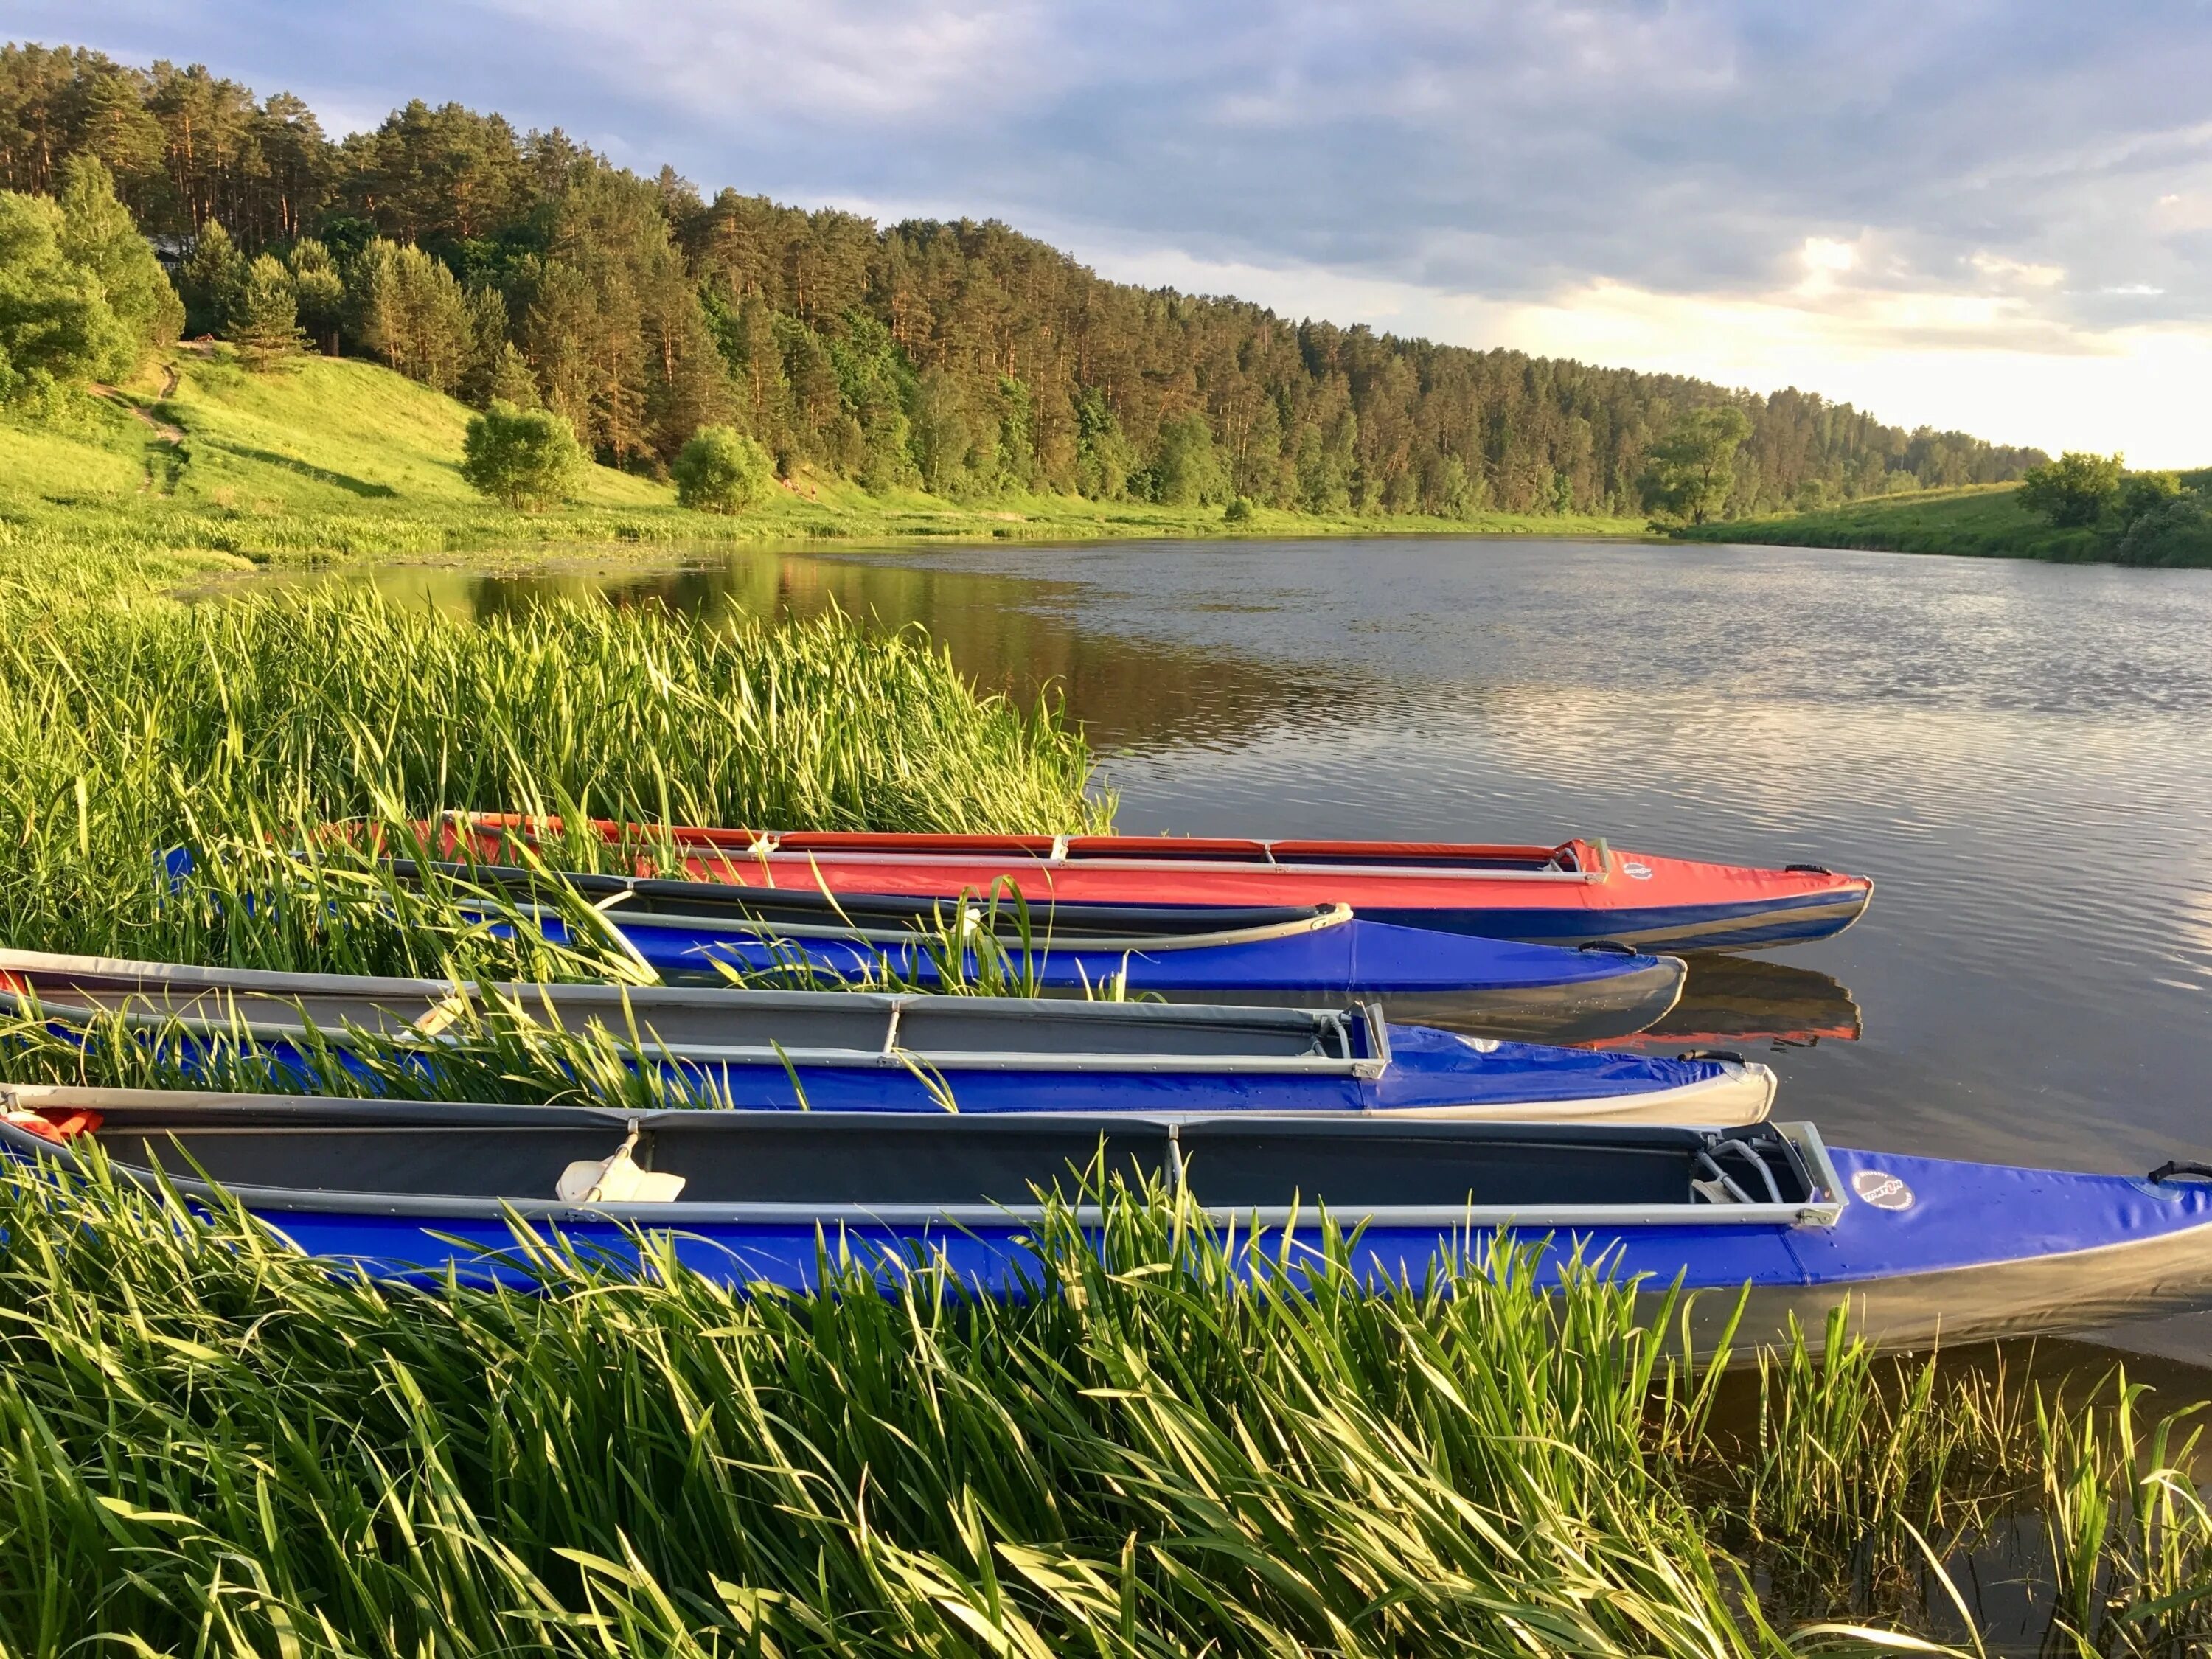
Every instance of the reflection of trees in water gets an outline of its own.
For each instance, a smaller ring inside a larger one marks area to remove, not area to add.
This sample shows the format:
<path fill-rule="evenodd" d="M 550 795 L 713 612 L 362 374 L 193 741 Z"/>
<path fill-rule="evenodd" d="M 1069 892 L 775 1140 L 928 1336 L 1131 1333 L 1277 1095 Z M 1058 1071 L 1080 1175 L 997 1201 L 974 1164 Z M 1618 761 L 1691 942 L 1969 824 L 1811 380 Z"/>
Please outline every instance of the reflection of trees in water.
<path fill-rule="evenodd" d="M 688 568 L 533 573 L 524 576 L 393 572 L 380 580 L 392 591 L 480 617 L 520 612 L 548 600 L 597 598 L 618 606 L 655 604 L 708 617 L 734 615 L 811 616 L 832 606 L 887 627 L 919 623 L 979 684 L 1025 702 L 1051 688 L 1101 749 L 1126 753 L 1164 747 L 1243 742 L 1270 732 L 1340 719 L 1351 708 L 1379 698 L 1380 684 L 1347 683 L 1340 666 L 1319 676 L 1267 658 L 1215 646 L 1194 647 L 1086 627 L 1076 616 L 1084 585 L 1045 576 L 951 570 L 870 560 L 759 552 Z"/>

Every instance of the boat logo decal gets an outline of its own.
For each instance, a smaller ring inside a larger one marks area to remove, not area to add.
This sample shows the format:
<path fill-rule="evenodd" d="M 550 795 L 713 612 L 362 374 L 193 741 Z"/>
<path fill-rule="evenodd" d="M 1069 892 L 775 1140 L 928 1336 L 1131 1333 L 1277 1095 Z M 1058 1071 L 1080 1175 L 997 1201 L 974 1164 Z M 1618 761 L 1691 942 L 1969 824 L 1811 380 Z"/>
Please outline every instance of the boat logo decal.
<path fill-rule="evenodd" d="M 1635 860 L 1624 860 L 1621 866 L 1623 872 L 1632 878 L 1638 880 L 1650 880 L 1653 874 L 1652 869 L 1646 864 Z"/>
<path fill-rule="evenodd" d="M 1893 1211 L 1901 1211 L 1911 1207 L 1915 1200 L 1914 1194 L 1905 1182 L 1887 1171 L 1873 1169 L 1862 1169 L 1853 1175 L 1851 1183 L 1853 1191 L 1859 1199 L 1877 1208 Z"/>

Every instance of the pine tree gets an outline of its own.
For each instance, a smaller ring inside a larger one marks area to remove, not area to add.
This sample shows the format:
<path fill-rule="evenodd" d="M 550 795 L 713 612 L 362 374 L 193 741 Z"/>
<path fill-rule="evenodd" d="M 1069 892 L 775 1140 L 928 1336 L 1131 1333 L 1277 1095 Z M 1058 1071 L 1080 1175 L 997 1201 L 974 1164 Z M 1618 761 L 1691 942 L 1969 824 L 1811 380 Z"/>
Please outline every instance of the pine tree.
<path fill-rule="evenodd" d="M 489 380 L 489 402 L 503 401 L 524 410 L 538 409 L 540 401 L 538 386 L 526 359 L 511 342 L 502 342 Z"/>
<path fill-rule="evenodd" d="M 283 264 L 265 252 L 257 257 L 247 269 L 228 334 L 252 368 L 265 371 L 301 349 L 306 339 L 298 325 L 296 303 L 292 278 Z"/>
<path fill-rule="evenodd" d="M 380 238 L 370 241 L 356 261 L 349 290 L 358 318 L 357 336 L 367 350 L 404 374 L 447 393 L 458 389 L 467 366 L 472 339 L 465 299 L 450 269 L 420 248 L 399 246 Z"/>
<path fill-rule="evenodd" d="M 219 334 L 227 328 L 241 295 L 246 274 L 246 263 L 220 221 L 210 217 L 202 227 L 180 270 L 187 331 L 197 336 Z"/>
<path fill-rule="evenodd" d="M 300 324 L 316 344 L 327 355 L 337 355 L 346 303 L 345 287 L 335 260 L 324 243 L 313 238 L 303 238 L 294 245 L 288 257 Z"/>

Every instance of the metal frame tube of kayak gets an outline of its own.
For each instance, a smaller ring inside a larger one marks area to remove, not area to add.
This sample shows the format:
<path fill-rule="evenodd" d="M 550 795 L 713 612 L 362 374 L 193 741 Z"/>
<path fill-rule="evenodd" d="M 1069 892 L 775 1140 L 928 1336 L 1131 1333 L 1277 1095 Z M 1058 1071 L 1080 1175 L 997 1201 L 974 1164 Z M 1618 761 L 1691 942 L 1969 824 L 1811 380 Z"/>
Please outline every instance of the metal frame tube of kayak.
<path fill-rule="evenodd" d="M 941 1069 L 1330 1075 L 1373 1080 L 1392 1064 L 1389 1030 L 1379 1003 L 1354 1000 L 1348 1008 L 1249 1009 L 1197 1006 L 1071 1002 L 1063 1000 L 950 998 L 915 993 L 716 991 L 601 985 L 484 987 L 437 980 L 310 975 L 131 962 L 0 949 L 0 1006 L 46 1018 L 85 1020 L 118 1017 L 131 1028 L 238 1031 L 258 1038 L 340 1037 L 345 1028 L 315 1026 L 307 1002 L 339 996 L 366 1002 L 401 1020 L 402 1030 L 380 1038 L 403 1046 L 452 1044 L 457 1039 L 417 1024 L 459 996 L 521 1008 L 562 1002 L 586 1014 L 605 1010 L 650 1032 L 653 1007 L 775 1010 L 854 1016 L 874 1010 L 884 1018 L 886 1037 L 870 1048 L 659 1042 L 671 1059 L 708 1064 L 896 1066 L 916 1060 Z M 1000 1049 L 913 1049 L 890 1042 L 908 1009 L 955 1021 L 1028 1014 L 1064 1027 L 1090 1020 L 1122 1027 L 1251 1025 L 1299 1032 L 1327 1052 L 1294 1054 L 1071 1052 Z M 34 986 L 41 975 L 129 981 L 113 992 L 115 1004 L 48 997 Z M 292 1006 L 301 1024 L 243 1016 L 242 1003 L 258 999 Z M 226 1018 L 219 1019 L 163 1003 L 158 991 L 189 1003 L 213 999 Z M 422 1013 L 380 1007 L 380 997 L 422 1003 Z M 1364 1034 L 1365 1054 L 1355 1036 L 1355 1022 Z"/>
<path fill-rule="evenodd" d="M 1348 904 L 1336 903 L 1321 908 L 1318 915 L 1290 921 L 1202 933 L 1104 937 L 1056 941 L 1048 932 L 1026 944 L 990 935 L 1003 949 L 1040 954 L 1053 951 L 1155 955 L 1190 949 L 1253 944 L 1322 931 L 1353 921 L 1355 912 Z M 771 945 L 776 938 L 815 939 L 902 945 L 928 943 L 928 936 L 921 931 L 812 923 L 775 922 L 657 911 L 638 917 L 639 924 L 754 937 Z M 516 915 L 564 920 L 556 908 L 526 901 L 513 901 L 510 907 Z M 619 893 L 591 904 L 613 926 L 620 928 L 626 920 L 615 908 L 627 895 Z M 484 906 L 464 895 L 455 898 L 457 907 L 483 915 Z M 456 872 L 461 880 L 477 880 L 481 878 Z M 946 900 L 967 907 L 979 901 Z"/>
<path fill-rule="evenodd" d="M 1154 870 L 1163 866 L 1229 872 L 1353 876 L 1418 876 L 1425 879 L 1506 881 L 1600 884 L 1608 878 L 1606 869 L 1575 870 L 1479 869 L 1342 863 L 1316 860 L 1287 866 L 1269 861 L 1218 859 L 1181 861 L 1165 858 L 1086 856 L 1059 865 L 1031 854 L 994 854 L 984 853 L 880 853 L 839 849 L 804 850 L 787 852 L 708 848 L 704 853 L 678 841 L 677 848 L 704 861 L 709 853 L 734 870 L 742 860 L 765 865 L 798 863 L 817 868 L 830 865 L 969 866 L 1026 857 L 1042 871 L 1074 868 Z"/>

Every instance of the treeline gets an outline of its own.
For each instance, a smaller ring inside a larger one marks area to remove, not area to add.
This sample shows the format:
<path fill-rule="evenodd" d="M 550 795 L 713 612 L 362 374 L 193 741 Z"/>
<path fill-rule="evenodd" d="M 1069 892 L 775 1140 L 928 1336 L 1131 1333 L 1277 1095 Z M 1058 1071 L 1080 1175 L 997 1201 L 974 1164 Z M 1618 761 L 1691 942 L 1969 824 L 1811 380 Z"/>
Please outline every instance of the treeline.
<path fill-rule="evenodd" d="M 360 353 L 481 405 L 497 397 L 559 412 L 603 460 L 660 472 L 700 428 L 731 424 L 761 441 L 785 475 L 808 465 L 883 490 L 916 484 L 955 498 L 1048 490 L 1190 504 L 1235 500 L 1322 512 L 1637 512 L 1648 497 L 1645 459 L 1656 438 L 1689 411 L 1728 402 L 1750 420 L 1723 512 L 1734 516 L 1914 487 L 2006 481 L 2045 457 L 1952 432 L 1906 431 L 1795 389 L 1763 397 L 1700 382 L 1283 319 L 1251 303 L 1106 283 L 1063 253 L 995 222 L 878 224 L 837 210 L 805 211 L 726 189 L 708 200 L 668 169 L 650 180 L 612 167 L 559 131 L 520 133 L 499 116 L 412 102 L 371 132 L 331 142 L 303 102 L 165 62 L 141 70 L 81 48 L 0 47 L 0 186 L 52 193 L 72 155 L 97 155 L 143 228 L 173 261 L 195 331 L 233 323 L 258 253 L 289 272 L 301 327 L 325 350 Z"/>

